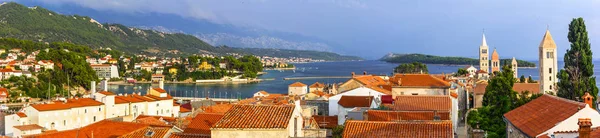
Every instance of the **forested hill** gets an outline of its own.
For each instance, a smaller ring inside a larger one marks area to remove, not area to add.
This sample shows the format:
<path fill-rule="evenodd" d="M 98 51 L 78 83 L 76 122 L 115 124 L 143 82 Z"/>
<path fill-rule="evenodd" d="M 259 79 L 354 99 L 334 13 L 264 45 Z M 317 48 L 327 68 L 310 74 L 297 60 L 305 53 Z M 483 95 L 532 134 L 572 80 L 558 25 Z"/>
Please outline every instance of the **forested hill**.
<path fill-rule="evenodd" d="M 462 57 L 447 57 L 430 55 L 420 54 L 392 54 L 390 53 L 381 58 L 380 60 L 392 63 L 405 63 L 418 62 L 430 64 L 437 64 L 458 65 L 479 65 L 479 61 L 478 59 Z M 520 67 L 536 67 L 535 63 L 530 62 L 521 60 L 517 60 L 519 68 Z M 511 59 L 501 59 L 500 64 L 509 63 L 513 60 Z"/>
<path fill-rule="evenodd" d="M 136 53 L 158 55 L 171 55 L 177 51 L 183 54 L 210 54 L 221 55 L 225 52 L 238 53 L 247 53 L 243 49 L 227 47 L 217 48 L 191 35 L 176 33 L 166 33 L 153 30 L 147 30 L 125 26 L 120 24 L 110 24 L 106 23 L 102 24 L 87 16 L 71 15 L 62 15 L 52 11 L 39 7 L 28 7 L 12 2 L 0 4 L 0 36 L 3 38 L 13 38 L 29 40 L 40 42 L 68 42 L 90 46 L 91 48 L 108 47 L 129 53 Z M 334 56 L 327 60 L 347 60 L 347 57 L 332 53 L 328 53 Z M 262 55 L 268 55 L 272 53 L 259 53 Z M 319 59 L 322 57 L 312 57 L 311 58 Z M 286 55 L 280 53 L 278 55 Z M 263 50 L 268 52 L 269 50 Z"/>

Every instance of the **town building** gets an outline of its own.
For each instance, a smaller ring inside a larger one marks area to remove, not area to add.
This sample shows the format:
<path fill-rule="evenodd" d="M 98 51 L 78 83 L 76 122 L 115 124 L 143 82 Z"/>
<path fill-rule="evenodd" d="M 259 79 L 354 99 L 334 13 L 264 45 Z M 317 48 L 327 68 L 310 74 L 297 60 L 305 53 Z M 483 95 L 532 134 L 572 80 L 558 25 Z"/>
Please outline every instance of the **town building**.
<path fill-rule="evenodd" d="M 541 89 L 545 94 L 550 92 L 555 93 L 557 88 L 556 86 L 557 80 L 556 75 L 558 71 L 557 62 L 557 53 L 556 49 L 557 47 L 549 31 L 547 29 L 539 46 L 539 70 L 540 78 L 539 80 Z"/>
<path fill-rule="evenodd" d="M 393 104 L 384 104 L 389 108 L 393 111 L 408 112 L 403 114 L 412 114 L 421 118 L 426 118 L 433 113 L 433 117 L 439 117 L 439 119 L 433 118 L 423 120 L 443 120 L 447 118 L 452 122 L 454 127 L 456 127 L 458 122 L 458 102 L 456 98 L 449 96 L 431 95 L 433 96 L 397 96 L 395 99 Z M 400 118 L 398 119 L 409 120 L 408 118 Z M 373 117 L 369 116 L 369 120 Z"/>
<path fill-rule="evenodd" d="M 179 116 L 180 106 L 174 106 L 172 97 L 166 93 L 165 89 L 159 88 L 150 88 L 145 96 L 137 94 L 125 95 L 116 95 L 112 92 L 102 91 L 97 93 L 92 88 L 92 98 L 77 98 L 60 100 L 42 104 L 36 104 L 25 107 L 21 113 L 5 116 L 5 126 L 9 128 L 26 125 L 36 124 L 44 128 L 43 130 L 55 130 L 60 131 L 78 128 L 92 124 L 105 119 L 116 118 L 120 118 L 123 120 L 131 120 L 141 115 L 170 116 Z M 5 135 L 13 136 L 16 131 L 13 129 L 5 129 Z"/>
<path fill-rule="evenodd" d="M 288 95 L 303 95 L 307 94 L 308 90 L 307 85 L 300 82 L 296 82 L 294 83 L 289 85 L 288 88 Z"/>
<path fill-rule="evenodd" d="M 341 111 L 339 111 L 340 107 L 339 102 L 343 96 L 373 96 L 375 101 L 381 101 L 382 94 L 383 95 L 391 95 L 391 93 L 390 92 L 384 93 L 370 88 L 364 87 L 360 87 L 355 89 L 342 93 L 329 97 L 329 112 L 328 110 L 329 116 L 332 116 L 339 115 Z"/>
<path fill-rule="evenodd" d="M 180 132 L 179 130 L 173 127 L 169 126 L 158 126 L 140 123 L 128 122 L 121 122 L 108 120 L 104 120 L 92 124 L 87 126 L 80 127 L 80 128 L 61 131 L 55 132 L 48 132 L 40 134 L 34 135 L 24 136 L 26 137 L 39 138 L 54 138 L 58 137 L 79 138 L 89 138 L 94 137 L 99 138 L 120 137 L 143 138 L 160 138 L 167 137 L 171 133 L 176 132 Z"/>
<path fill-rule="evenodd" d="M 451 84 L 446 81 L 428 74 L 396 74 L 388 81 L 392 84 L 391 88 L 392 94 L 394 98 L 401 95 L 449 95 Z"/>
<path fill-rule="evenodd" d="M 479 64 L 480 70 L 487 72 L 489 72 L 489 49 L 486 41 L 485 34 L 483 34 L 482 37 L 482 43 L 479 48 L 479 58 L 480 62 Z"/>
<path fill-rule="evenodd" d="M 269 93 L 265 91 L 260 90 L 262 91 L 257 92 L 252 96 L 255 97 L 268 97 L 269 95 Z"/>
<path fill-rule="evenodd" d="M 491 73 L 498 72 L 499 72 L 501 68 L 500 65 L 501 67 L 500 63 L 500 59 L 497 51 L 496 50 L 495 48 L 492 54 L 491 66 L 492 68 Z"/>
<path fill-rule="evenodd" d="M 361 75 L 355 75 L 353 71 L 352 75 L 352 78 L 345 82 L 340 85 L 337 90 L 340 94 L 341 93 L 355 89 L 361 87 L 368 87 L 373 89 L 377 89 L 382 91 L 387 91 L 385 90 L 381 90 L 382 89 L 381 87 L 388 84 L 387 83 L 383 78 L 373 75 L 367 75 L 366 72 Z"/>
<path fill-rule="evenodd" d="M 266 137 L 273 138 L 304 137 L 303 126 L 304 119 L 301 114 L 301 109 L 299 103 L 292 105 L 250 105 L 236 104 L 228 111 L 224 115 L 210 130 L 211 132 L 211 137 L 216 138 L 231 138 L 235 137 L 258 138 L 262 138 Z"/>
<path fill-rule="evenodd" d="M 161 74 L 152 74 L 151 79 L 153 83 L 157 83 L 161 81 L 165 81 L 165 76 Z"/>
<path fill-rule="evenodd" d="M 89 65 L 91 66 L 93 70 L 95 70 L 98 77 L 98 78 L 107 79 L 113 78 L 117 78 L 119 77 L 118 68 L 116 65 L 104 64 L 95 64 L 93 65 Z"/>
<path fill-rule="evenodd" d="M 9 100 L 10 95 L 7 88 L 0 88 L 0 101 L 5 102 L 8 100 Z"/>
<path fill-rule="evenodd" d="M 203 62 L 199 65 L 198 69 L 201 70 L 209 70 L 213 68 L 214 68 L 213 65 L 208 64 L 208 62 L 206 61 L 201 61 Z"/>
<path fill-rule="evenodd" d="M 475 76 L 477 72 L 477 68 L 476 68 L 473 66 L 467 66 L 466 68 L 465 66 L 465 71 L 466 69 L 469 74 L 469 77 L 474 77 Z"/>
<path fill-rule="evenodd" d="M 546 94 L 543 95 L 523 105 L 504 114 L 503 119 L 506 124 L 506 132 L 507 136 L 512 138 L 527 137 L 556 137 L 559 133 L 578 130 L 580 127 L 578 124 L 580 118 L 591 118 L 590 124 L 592 128 L 600 127 L 600 114 L 597 110 L 593 109 L 593 97 L 587 93 L 581 98 L 586 102 L 584 103 L 570 100 Z"/>
<path fill-rule="evenodd" d="M 537 94 L 541 93 L 540 86 L 539 88 L 540 83 L 514 83 L 513 86 L 513 90 L 519 94 L 524 94 L 522 93 L 527 92 L 528 95 Z M 473 103 L 473 108 L 477 108 L 482 107 L 483 97 L 485 93 L 487 85 L 488 85 L 487 82 L 480 82 L 476 83 L 473 89 L 473 100 L 472 105 Z"/>
<path fill-rule="evenodd" d="M 318 91 L 324 91 L 325 85 L 325 84 L 317 82 L 315 82 L 315 83 L 309 86 L 309 92 Z"/>
<path fill-rule="evenodd" d="M 338 102 L 336 103 L 340 106 L 338 106 L 338 125 L 343 125 L 344 123 L 347 119 L 352 120 L 362 120 L 363 113 L 361 109 L 362 108 L 366 109 L 375 108 L 379 107 L 380 103 L 380 102 L 374 99 L 374 96 L 342 96 Z M 349 112 L 358 112 L 357 116 L 355 116 L 349 115 Z"/>

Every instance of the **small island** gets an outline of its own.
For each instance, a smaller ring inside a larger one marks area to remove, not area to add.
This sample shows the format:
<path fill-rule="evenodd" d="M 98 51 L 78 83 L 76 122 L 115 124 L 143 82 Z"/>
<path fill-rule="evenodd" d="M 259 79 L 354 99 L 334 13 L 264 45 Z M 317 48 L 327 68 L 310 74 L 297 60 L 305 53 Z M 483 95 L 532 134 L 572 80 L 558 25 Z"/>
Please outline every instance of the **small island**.
<path fill-rule="evenodd" d="M 380 60 L 383 61 L 391 63 L 406 63 L 419 62 L 427 64 L 434 64 L 455 65 L 479 65 L 479 61 L 478 59 L 462 57 L 435 56 L 434 55 L 418 54 L 398 54 L 390 53 L 381 58 Z M 517 60 L 518 66 L 521 67 L 536 67 L 536 64 L 528 61 L 521 60 Z M 500 63 L 502 64 L 506 63 L 510 63 L 512 59 L 500 59 Z"/>

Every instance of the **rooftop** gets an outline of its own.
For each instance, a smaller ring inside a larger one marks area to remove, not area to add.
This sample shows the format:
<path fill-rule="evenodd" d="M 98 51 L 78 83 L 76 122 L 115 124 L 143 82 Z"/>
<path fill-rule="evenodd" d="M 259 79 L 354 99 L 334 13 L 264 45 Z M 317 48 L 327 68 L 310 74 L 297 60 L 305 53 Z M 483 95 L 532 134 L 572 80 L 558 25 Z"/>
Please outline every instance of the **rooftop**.
<path fill-rule="evenodd" d="M 24 125 L 14 126 L 13 127 L 22 131 L 35 130 L 39 129 L 43 129 L 43 127 L 36 124 L 32 124 L 28 125 Z"/>
<path fill-rule="evenodd" d="M 366 121 L 348 120 L 343 132 L 343 137 L 348 138 L 377 138 L 400 137 L 430 138 L 453 138 L 453 133 L 452 122 L 448 120 L 446 121 L 404 121 L 394 122 L 372 121 Z"/>
<path fill-rule="evenodd" d="M 211 134 L 210 129 L 213 125 L 217 123 L 224 116 L 223 114 L 207 113 L 200 113 L 195 116 L 191 122 L 184 131 L 184 133 L 199 134 L 204 134 L 209 135 Z"/>
<path fill-rule="evenodd" d="M 74 99 L 67 99 L 67 101 L 65 102 L 59 102 L 44 104 L 40 104 L 30 105 L 34 108 L 39 111 L 44 111 L 59 110 L 63 110 L 80 107 L 91 106 L 96 106 L 103 105 L 103 103 L 93 100 L 95 99 L 87 98 L 76 98 Z"/>
<path fill-rule="evenodd" d="M 448 88 L 451 86 L 450 83 L 439 78 L 428 74 L 395 74 L 394 76 L 389 79 L 390 83 L 392 83 L 394 87 L 429 87 L 444 88 Z"/>
<path fill-rule="evenodd" d="M 296 82 L 291 84 L 290 83 L 289 87 L 303 87 L 307 86 L 307 85 L 300 82 Z"/>
<path fill-rule="evenodd" d="M 528 103 L 510 111 L 508 113 L 504 114 L 504 118 L 511 123 L 517 128 L 530 137 L 534 137 L 546 131 L 553 127 L 558 123 L 568 118 L 576 113 L 581 109 L 585 107 L 585 103 L 578 102 L 546 94 L 544 94 Z"/>
<path fill-rule="evenodd" d="M 338 104 L 345 108 L 362 107 L 371 107 L 372 102 L 374 97 L 372 96 L 349 96 L 343 95 L 338 102 Z"/>
<path fill-rule="evenodd" d="M 369 121 L 389 121 L 410 120 L 434 120 L 434 116 L 436 112 L 432 111 L 398 111 L 378 110 L 368 110 L 367 112 Z M 441 120 L 450 120 L 450 112 L 446 111 L 444 112 L 438 112 L 437 113 Z"/>
<path fill-rule="evenodd" d="M 312 118 L 316 121 L 319 126 L 319 127 L 324 128 L 328 128 L 330 129 L 335 127 L 338 126 L 338 116 L 329 116 L 313 115 Z"/>
<path fill-rule="evenodd" d="M 419 96 L 414 96 L 410 95 L 412 96 L 397 96 L 395 100 L 393 105 L 391 105 L 391 109 L 398 111 L 450 111 L 451 109 L 452 104 L 451 100 L 449 96 L 425 96 L 417 95 Z"/>
<path fill-rule="evenodd" d="M 235 104 L 230 110 L 226 112 L 224 116 L 220 121 L 215 124 L 213 128 L 267 128 L 276 129 L 287 128 L 289 121 L 292 117 L 293 112 L 295 107 L 292 105 L 243 105 Z"/>

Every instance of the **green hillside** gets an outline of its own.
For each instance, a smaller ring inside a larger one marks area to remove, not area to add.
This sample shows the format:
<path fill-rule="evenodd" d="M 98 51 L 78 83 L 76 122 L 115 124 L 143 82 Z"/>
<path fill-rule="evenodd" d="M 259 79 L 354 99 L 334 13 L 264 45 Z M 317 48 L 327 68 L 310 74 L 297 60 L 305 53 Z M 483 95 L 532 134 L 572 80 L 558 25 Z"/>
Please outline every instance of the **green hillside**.
<path fill-rule="evenodd" d="M 106 23 L 102 24 L 87 16 L 71 15 L 62 15 L 52 11 L 39 7 L 27 7 L 13 2 L 9 2 L 0 6 L 0 38 L 14 38 L 27 40 L 31 40 L 37 42 L 69 42 L 77 44 L 90 46 L 92 48 L 107 47 L 133 54 L 143 54 L 173 56 L 179 56 L 168 51 L 175 50 L 184 55 L 195 54 L 208 54 L 223 55 L 226 53 L 242 53 L 260 55 L 288 57 L 293 55 L 301 57 L 309 57 L 314 59 L 337 60 L 361 59 L 357 57 L 342 56 L 334 53 L 310 51 L 306 51 L 261 49 L 249 49 L 225 47 L 214 47 L 207 43 L 191 35 L 176 33 L 165 33 L 152 30 L 147 30 L 125 26 L 120 24 L 110 24 Z M 292 54 L 297 52 L 305 54 Z"/>
<path fill-rule="evenodd" d="M 437 64 L 458 65 L 476 65 L 480 64 L 478 59 L 462 57 L 449 57 L 439 56 L 420 54 L 388 54 L 379 60 L 384 61 L 392 63 L 404 63 L 419 62 L 429 64 Z M 535 63 L 530 62 L 521 60 L 517 60 L 518 66 L 521 67 L 536 67 Z M 500 63 L 502 64 L 507 62 L 509 63 L 513 60 L 511 59 L 500 59 Z"/>

